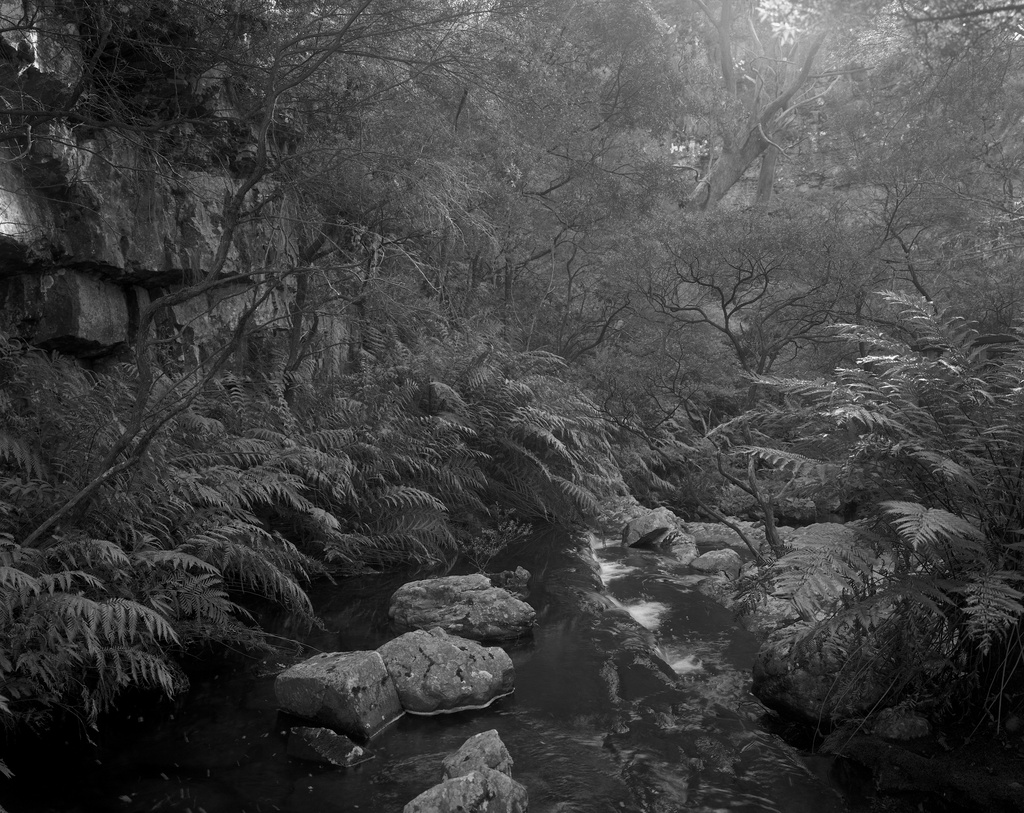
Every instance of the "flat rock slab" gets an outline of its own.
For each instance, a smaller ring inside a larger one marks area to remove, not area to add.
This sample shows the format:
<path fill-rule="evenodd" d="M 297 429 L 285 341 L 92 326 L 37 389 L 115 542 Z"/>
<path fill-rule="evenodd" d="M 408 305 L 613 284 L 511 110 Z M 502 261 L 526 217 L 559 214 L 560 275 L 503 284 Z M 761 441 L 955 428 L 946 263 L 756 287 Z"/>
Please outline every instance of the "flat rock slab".
<path fill-rule="evenodd" d="M 458 777 L 449 779 L 427 790 L 405 805 L 403 813 L 526 813 L 528 806 L 528 794 L 526 788 L 505 774 L 488 768 L 483 768 Z"/>
<path fill-rule="evenodd" d="M 343 767 L 350 767 L 373 758 L 373 754 L 366 748 L 357 744 L 346 736 L 325 728 L 298 727 L 290 729 L 286 751 L 288 756 L 299 760 Z"/>
<path fill-rule="evenodd" d="M 443 778 L 449 779 L 465 775 L 473 771 L 488 768 L 499 771 L 511 777 L 514 763 L 511 756 L 496 730 L 492 729 L 472 736 L 454 753 L 445 758 L 443 762 Z"/>
<path fill-rule="evenodd" d="M 316 655 L 285 670 L 275 679 L 275 692 L 279 707 L 285 711 L 328 727 L 339 732 L 362 739 L 370 738 L 403 714 L 403 708 L 394 684 L 378 651 L 358 651 Z"/>
<path fill-rule="evenodd" d="M 420 714 L 437 714 L 485 707 L 495 700 L 514 691 L 514 670 L 510 657 L 500 647 L 485 647 L 474 641 L 451 635 L 438 628 L 430 631 L 419 630 L 407 633 L 383 645 L 378 650 L 397 690 L 402 705 L 408 712 Z"/>
<path fill-rule="evenodd" d="M 478 641 L 497 640 L 511 640 L 531 634 L 536 615 L 532 607 L 503 589 L 494 587 L 485 575 L 476 574 L 465 576 L 453 576 L 409 582 L 398 589 L 391 598 L 389 616 L 398 627 L 405 629 L 427 629 L 440 628 L 451 634 Z"/>

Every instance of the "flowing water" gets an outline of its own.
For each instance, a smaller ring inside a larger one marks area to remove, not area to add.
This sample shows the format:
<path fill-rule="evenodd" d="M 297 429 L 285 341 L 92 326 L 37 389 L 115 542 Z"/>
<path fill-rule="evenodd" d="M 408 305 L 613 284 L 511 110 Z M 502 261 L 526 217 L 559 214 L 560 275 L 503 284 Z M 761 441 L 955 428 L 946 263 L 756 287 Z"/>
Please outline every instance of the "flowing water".
<path fill-rule="evenodd" d="M 304 650 L 193 683 L 193 691 L 174 708 L 124 726 L 94 749 L 88 762 L 40 765 L 40 774 L 13 759 L 20 775 L 0 795 L 9 812 L 52 811 L 139 813 L 145 811 L 334 813 L 401 810 L 405 803 L 440 780 L 441 760 L 474 733 L 496 728 L 515 760 L 514 777 L 530 791 L 530 813 L 671 813 L 675 811 L 779 811 L 783 813 L 827 813 L 846 809 L 827 778 L 828 763 L 795 751 L 761 726 L 764 710 L 748 693 L 750 665 L 758 642 L 734 624 L 731 614 L 696 591 L 699 576 L 667 556 L 609 545 L 567 553 L 568 540 L 556 532 L 539 535 L 519 558 L 533 573 L 530 600 L 539 612 L 534 639 L 508 647 L 516 669 L 516 692 L 483 710 L 431 717 L 405 716 L 369 743 L 376 758 L 350 769 L 320 768 L 284 756 L 288 720 L 276 712 L 272 681 L 278 670 L 311 652 L 373 648 L 397 634 L 387 626 L 386 603 L 395 582 L 365 578 L 323 587 L 314 597 L 326 630 L 298 632 L 281 623 L 280 634 L 304 639 Z"/>

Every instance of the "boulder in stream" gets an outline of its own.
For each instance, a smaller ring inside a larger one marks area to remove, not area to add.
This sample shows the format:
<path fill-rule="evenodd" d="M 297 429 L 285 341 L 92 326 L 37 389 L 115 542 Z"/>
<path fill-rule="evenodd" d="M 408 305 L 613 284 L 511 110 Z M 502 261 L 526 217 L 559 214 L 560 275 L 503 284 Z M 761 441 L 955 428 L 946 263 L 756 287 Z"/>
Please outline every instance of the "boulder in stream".
<path fill-rule="evenodd" d="M 295 727 L 290 730 L 286 750 L 288 756 L 299 760 L 344 767 L 350 767 L 373 758 L 373 754 L 366 748 L 357 744 L 345 735 L 336 733 L 330 729 L 315 727 Z"/>
<path fill-rule="evenodd" d="M 741 557 L 736 551 L 730 548 L 709 551 L 697 557 L 690 562 L 690 566 L 699 571 L 710 573 L 724 573 L 731 578 L 736 578 L 739 574 L 743 564 Z"/>
<path fill-rule="evenodd" d="M 391 598 L 389 616 L 399 628 L 420 630 L 440 628 L 451 634 L 478 641 L 497 640 L 511 640 L 530 634 L 537 614 L 532 607 L 503 589 L 492 586 L 491 581 L 481 573 L 472 575 L 443 577 L 409 582 L 398 589 Z"/>
<path fill-rule="evenodd" d="M 402 703 L 381 656 L 377 651 L 322 653 L 294 665 L 277 676 L 274 687 L 279 707 L 289 713 L 321 724 L 339 732 L 362 739 L 370 738 L 403 714 Z"/>
<path fill-rule="evenodd" d="M 405 805 L 402 813 L 525 813 L 528 808 L 528 793 L 524 786 L 499 771 L 485 767 L 445 781 L 427 790 Z"/>
<path fill-rule="evenodd" d="M 686 530 L 685 523 L 666 507 L 660 507 L 648 511 L 628 521 L 622 529 L 622 544 L 627 547 L 652 548 L 670 551 L 673 556 L 688 565 L 698 554 L 694 539 Z"/>
<path fill-rule="evenodd" d="M 443 760 L 444 778 L 449 779 L 464 775 L 482 768 L 489 768 L 511 776 L 514 762 L 495 728 L 472 736 L 458 750 Z"/>
<path fill-rule="evenodd" d="M 514 670 L 511 659 L 501 647 L 485 647 L 474 641 L 451 635 L 439 628 L 428 631 L 418 630 L 406 633 L 381 646 L 378 650 L 406 711 L 418 714 L 435 714 L 482 708 L 514 691 Z"/>
<path fill-rule="evenodd" d="M 878 707 L 892 684 L 892 676 L 884 674 L 886 668 L 868 637 L 850 625 L 837 629 L 829 625 L 821 625 L 802 638 L 785 628 L 776 633 L 763 644 L 755 659 L 751 692 L 768 707 L 811 726 L 829 728 L 838 721 L 867 715 Z"/>

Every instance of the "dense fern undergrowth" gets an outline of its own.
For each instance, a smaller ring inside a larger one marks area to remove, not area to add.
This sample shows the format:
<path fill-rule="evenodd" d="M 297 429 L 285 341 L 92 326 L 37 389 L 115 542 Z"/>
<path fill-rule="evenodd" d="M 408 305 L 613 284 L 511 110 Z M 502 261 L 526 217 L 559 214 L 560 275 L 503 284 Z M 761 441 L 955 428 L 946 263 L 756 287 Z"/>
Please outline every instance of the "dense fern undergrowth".
<path fill-rule="evenodd" d="M 855 545 L 846 534 L 791 550 L 776 561 L 769 572 L 767 589 L 796 603 L 805 620 L 788 630 L 794 642 L 806 641 L 849 665 L 833 689 L 838 694 L 871 671 L 884 678 L 887 702 L 908 701 L 940 717 L 999 722 L 1024 704 L 1024 381 L 1024 335 L 1006 336 L 998 346 L 983 341 L 961 321 L 919 299 L 893 295 L 888 298 L 901 329 L 898 333 L 848 325 L 842 333 L 864 353 L 856 365 L 838 370 L 831 380 L 761 380 L 778 398 L 749 421 L 775 427 L 775 445 L 743 449 L 761 465 L 805 480 L 814 472 L 861 505 Z M 789 438 L 776 430 L 785 424 Z"/>
<path fill-rule="evenodd" d="M 0 629 L 0 717 L 11 726 L 42 725 L 55 714 L 72 714 L 88 727 L 125 689 L 155 689 L 172 696 L 187 683 L 180 664 L 186 652 L 211 645 L 251 649 L 265 646 L 254 612 L 268 601 L 316 624 L 305 586 L 319 573 L 450 566 L 465 546 L 495 520 L 577 522 L 593 512 L 598 494 L 614 482 L 608 439 L 592 403 L 560 378 L 561 363 L 550 355 L 516 353 L 498 343 L 454 336 L 398 350 L 385 361 L 363 358 L 356 373 L 314 381 L 312 376 L 246 378 L 231 371 L 166 386 L 178 389 L 171 419 L 140 400 L 131 365 L 101 374 L 0 337 Z M 142 413 L 145 443 L 123 444 L 125 426 Z"/>
<path fill-rule="evenodd" d="M 495 337 L 455 333 L 359 357 L 348 374 L 248 372 L 228 367 L 197 379 L 193 374 L 143 390 L 130 363 L 101 373 L 0 337 L 0 688 L 0 717 L 12 728 L 42 726 L 56 715 L 72 715 L 88 728 L 127 689 L 144 689 L 174 695 L 188 684 L 181 665 L 188 654 L 211 647 L 258 650 L 268 645 L 257 624 L 260 610 L 275 604 L 309 624 L 318 623 L 305 591 L 311 579 L 329 574 L 424 568 L 440 570 L 491 555 L 498 530 L 537 521 L 575 523 L 593 516 L 601 499 L 633 482 L 667 493 L 681 489 L 658 476 L 641 448 L 617 435 L 552 354 L 516 352 Z M 721 473 L 722 486 L 737 482 L 769 513 L 784 495 L 859 503 L 856 533 L 767 552 L 761 580 L 753 587 L 793 601 L 805 618 L 785 633 L 850 663 L 835 691 L 867 674 L 884 675 L 886 695 L 935 711 L 998 718 L 1022 705 L 1024 589 L 1024 343 L 984 344 L 963 323 L 911 298 L 892 296 L 898 334 L 858 326 L 842 329 L 863 357 L 826 380 L 758 379 L 762 406 L 712 430 L 702 457 L 696 443 L 675 464 Z M 143 441 L 124 442 L 133 425 Z"/>

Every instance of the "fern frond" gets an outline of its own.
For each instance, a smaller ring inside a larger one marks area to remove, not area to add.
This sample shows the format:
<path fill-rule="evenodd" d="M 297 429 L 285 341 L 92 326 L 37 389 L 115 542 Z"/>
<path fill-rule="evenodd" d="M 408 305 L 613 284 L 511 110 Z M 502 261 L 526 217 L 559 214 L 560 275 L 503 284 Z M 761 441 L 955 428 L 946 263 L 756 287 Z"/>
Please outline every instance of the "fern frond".
<path fill-rule="evenodd" d="M 415 508 L 424 509 L 431 509 L 440 513 L 446 513 L 447 509 L 443 503 L 434 496 L 420 489 L 406 486 L 395 486 L 387 489 L 373 500 L 373 504 L 376 510 L 399 511 Z"/>
<path fill-rule="evenodd" d="M 995 641 L 1003 639 L 1019 622 L 1024 614 L 1024 593 L 1017 587 L 1023 582 L 1018 572 L 1004 571 L 977 572 L 969 581 L 957 587 L 957 592 L 964 597 L 963 611 L 967 619 L 966 629 L 968 634 L 975 642 L 981 655 L 987 654 Z"/>
<path fill-rule="evenodd" d="M 805 477 L 812 474 L 818 480 L 823 479 L 827 465 L 824 461 L 816 460 L 794 452 L 775 448 L 748 446 L 735 447 L 737 452 L 751 457 L 776 469 L 785 471 L 795 477 Z"/>
<path fill-rule="evenodd" d="M 83 571 L 60 571 L 51 573 L 46 572 L 38 574 L 37 581 L 39 588 L 38 593 L 68 593 L 80 588 L 92 588 L 99 591 L 105 587 L 104 582 L 94 575 Z"/>
<path fill-rule="evenodd" d="M 219 571 L 216 567 L 200 558 L 180 550 L 146 549 L 132 552 L 131 563 L 132 567 L 153 568 L 167 567 L 172 571 L 197 571 L 215 575 L 219 575 Z"/>
<path fill-rule="evenodd" d="M 8 431 L 0 428 L 0 461 L 8 460 L 14 462 L 29 478 L 35 478 L 40 481 L 45 481 L 48 477 L 49 473 L 41 456 L 22 439 L 15 436 Z"/>
<path fill-rule="evenodd" d="M 597 496 L 585 487 L 571 480 L 557 476 L 552 476 L 550 480 L 552 487 L 567 500 L 570 505 L 583 516 L 595 513 L 598 509 L 599 503 Z"/>
<path fill-rule="evenodd" d="M 304 565 L 309 561 L 284 539 L 271 537 L 248 523 L 231 523 L 192 536 L 183 546 L 217 567 L 227 583 L 247 592 L 266 597 L 308 617 L 313 617 L 312 607 L 308 597 L 291 574 L 295 573 L 301 578 L 305 578 Z"/>
<path fill-rule="evenodd" d="M 202 573 L 182 573 L 166 586 L 172 589 L 166 597 L 173 607 L 175 616 L 209 621 L 218 627 L 228 624 L 230 617 L 236 609 L 236 605 L 230 601 L 220 573 L 200 572 Z"/>
<path fill-rule="evenodd" d="M 170 667 L 162 657 L 139 649 L 115 646 L 102 648 L 94 656 L 94 667 L 99 675 L 103 675 L 102 697 L 109 697 L 124 688 L 131 686 L 159 689 L 168 696 L 173 696 L 183 688 L 184 680 L 180 673 Z M 104 709 L 105 703 L 99 703 L 89 710 L 93 718 Z"/>
<path fill-rule="evenodd" d="M 970 522 L 943 509 L 928 508 L 918 503 L 899 501 L 885 501 L 880 506 L 899 535 L 902 542 L 913 550 L 928 555 L 935 553 L 956 561 L 983 561 L 985 556 L 984 534 Z"/>
<path fill-rule="evenodd" d="M 800 545 L 778 559 L 772 569 L 773 583 L 772 593 L 778 597 L 791 602 L 803 618 L 810 620 L 831 614 L 846 603 L 865 593 L 874 580 L 877 555 L 869 546 L 860 541 L 855 533 L 845 529 L 841 532 L 822 533 L 806 537 Z"/>
<path fill-rule="evenodd" d="M 226 432 L 226 427 L 221 420 L 197 413 L 191 410 L 186 410 L 177 420 L 181 430 L 187 434 L 209 438 L 223 436 Z"/>

